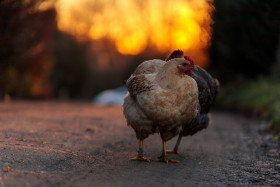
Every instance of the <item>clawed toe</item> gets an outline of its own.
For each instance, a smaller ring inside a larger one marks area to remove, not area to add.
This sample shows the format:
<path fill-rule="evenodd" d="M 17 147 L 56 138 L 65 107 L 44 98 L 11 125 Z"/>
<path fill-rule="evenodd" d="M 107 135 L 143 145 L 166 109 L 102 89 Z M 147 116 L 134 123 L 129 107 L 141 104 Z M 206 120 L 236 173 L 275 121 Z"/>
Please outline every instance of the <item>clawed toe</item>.
<path fill-rule="evenodd" d="M 179 161 L 172 159 L 171 159 L 164 157 L 160 156 L 159 158 L 158 156 L 158 161 L 161 162 L 165 162 L 166 163 L 170 162 L 174 163 L 178 163 Z"/>
<path fill-rule="evenodd" d="M 137 156 L 133 158 L 130 159 L 133 160 L 143 161 L 150 162 L 151 160 L 151 158 L 147 158 L 142 156 Z"/>
<path fill-rule="evenodd" d="M 178 154 L 178 151 L 176 150 L 167 150 L 166 153 L 169 153 Z"/>

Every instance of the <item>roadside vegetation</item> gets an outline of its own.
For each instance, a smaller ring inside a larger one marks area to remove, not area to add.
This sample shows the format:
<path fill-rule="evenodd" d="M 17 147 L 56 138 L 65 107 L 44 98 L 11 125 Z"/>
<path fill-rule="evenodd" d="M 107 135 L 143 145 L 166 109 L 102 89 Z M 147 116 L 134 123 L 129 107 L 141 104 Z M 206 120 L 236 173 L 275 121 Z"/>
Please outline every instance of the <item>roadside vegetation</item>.
<path fill-rule="evenodd" d="M 221 108 L 232 109 L 243 113 L 252 115 L 260 117 L 262 119 L 267 120 L 270 124 L 270 128 L 273 132 L 279 136 L 280 134 L 280 86 L 279 81 L 270 77 L 260 77 L 256 80 L 252 80 L 240 81 L 232 82 L 221 86 L 221 90 L 217 99 L 217 107 Z"/>

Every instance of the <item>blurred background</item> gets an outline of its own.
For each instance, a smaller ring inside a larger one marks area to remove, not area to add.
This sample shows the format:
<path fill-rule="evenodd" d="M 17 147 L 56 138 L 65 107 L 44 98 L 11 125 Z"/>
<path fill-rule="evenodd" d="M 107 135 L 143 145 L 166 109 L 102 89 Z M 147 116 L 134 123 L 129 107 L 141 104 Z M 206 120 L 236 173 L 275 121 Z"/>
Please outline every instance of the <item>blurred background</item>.
<path fill-rule="evenodd" d="M 253 114 L 270 121 L 274 129 L 280 132 L 280 31 L 280 0 L 187 0 L 78 0 L 0 0 L 0 96 L 2 100 L 25 99 L 62 99 L 91 100 L 99 93 L 104 90 L 113 89 L 123 86 L 131 73 L 137 65 L 145 60 L 157 58 L 165 59 L 170 52 L 178 48 L 184 51 L 185 55 L 191 56 L 197 64 L 207 69 L 213 76 L 218 78 L 221 84 L 221 88 L 217 102 L 217 108 L 236 110 L 249 114 Z"/>

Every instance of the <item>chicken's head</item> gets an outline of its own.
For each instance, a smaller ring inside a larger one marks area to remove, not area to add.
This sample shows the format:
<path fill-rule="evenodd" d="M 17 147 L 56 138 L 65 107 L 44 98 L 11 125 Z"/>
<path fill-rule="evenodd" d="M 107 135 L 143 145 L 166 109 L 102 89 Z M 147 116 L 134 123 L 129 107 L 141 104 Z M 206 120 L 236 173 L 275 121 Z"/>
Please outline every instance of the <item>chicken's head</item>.
<path fill-rule="evenodd" d="M 190 75 L 191 71 L 192 70 L 196 70 L 196 71 L 198 70 L 196 66 L 195 66 L 193 61 L 190 57 L 186 56 L 184 58 L 185 60 L 177 66 L 179 70 L 180 71 L 188 75 Z"/>

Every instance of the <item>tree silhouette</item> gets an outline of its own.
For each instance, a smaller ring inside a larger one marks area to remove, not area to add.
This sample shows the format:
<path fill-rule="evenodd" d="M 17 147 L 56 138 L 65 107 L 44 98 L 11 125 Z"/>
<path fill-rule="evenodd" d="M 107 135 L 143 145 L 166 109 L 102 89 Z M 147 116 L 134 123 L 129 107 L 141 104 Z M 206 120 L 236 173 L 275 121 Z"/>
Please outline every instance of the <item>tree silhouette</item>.
<path fill-rule="evenodd" d="M 56 11 L 52 9 L 41 11 L 35 8 L 43 1 L 4 0 L 0 2 L 0 63 L 0 95 L 7 93 L 16 96 L 48 97 L 51 93 L 51 86 L 48 79 L 49 72 L 52 66 L 51 59 L 51 53 L 50 46 L 52 37 L 52 33 L 56 26 Z"/>

